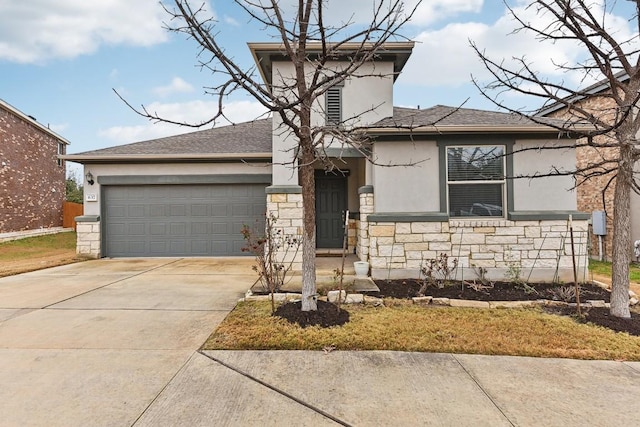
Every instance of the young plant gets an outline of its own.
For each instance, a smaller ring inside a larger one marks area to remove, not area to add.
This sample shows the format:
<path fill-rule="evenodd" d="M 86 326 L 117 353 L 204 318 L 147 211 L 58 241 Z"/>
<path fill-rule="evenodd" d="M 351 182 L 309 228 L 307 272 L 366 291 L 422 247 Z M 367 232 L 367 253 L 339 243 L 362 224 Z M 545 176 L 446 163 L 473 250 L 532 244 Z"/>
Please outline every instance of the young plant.
<path fill-rule="evenodd" d="M 419 295 L 423 296 L 426 291 L 427 287 L 432 286 L 439 288 L 443 288 L 451 282 L 454 273 L 458 265 L 458 258 L 451 258 L 451 262 L 449 255 L 445 253 L 442 253 L 435 258 L 424 260 L 421 267 L 421 273 L 424 277 L 420 290 L 418 292 Z"/>
<path fill-rule="evenodd" d="M 463 284 L 465 284 L 475 291 L 478 292 L 482 292 L 488 294 L 488 290 L 494 288 L 494 282 L 490 281 L 486 276 L 488 271 L 485 267 L 481 267 L 473 265 L 472 264 L 473 270 L 477 277 L 477 282 L 475 278 L 472 282 L 467 282 L 463 281 Z"/>
<path fill-rule="evenodd" d="M 520 259 L 516 259 L 511 255 L 510 248 L 506 247 L 507 251 L 505 253 L 507 268 L 506 276 L 510 282 L 516 285 L 522 285 L 527 283 L 521 278 L 522 269 Z"/>
<path fill-rule="evenodd" d="M 264 290 L 270 293 L 271 299 L 272 313 L 275 313 L 275 299 L 274 294 L 280 291 L 292 266 L 301 245 L 300 239 L 296 236 L 285 234 L 282 228 L 276 228 L 277 218 L 271 213 L 265 218 L 264 234 L 258 233 L 255 228 L 244 225 L 241 231 L 246 244 L 241 251 L 253 253 L 257 263 L 251 268 L 258 273 L 258 279 Z"/>

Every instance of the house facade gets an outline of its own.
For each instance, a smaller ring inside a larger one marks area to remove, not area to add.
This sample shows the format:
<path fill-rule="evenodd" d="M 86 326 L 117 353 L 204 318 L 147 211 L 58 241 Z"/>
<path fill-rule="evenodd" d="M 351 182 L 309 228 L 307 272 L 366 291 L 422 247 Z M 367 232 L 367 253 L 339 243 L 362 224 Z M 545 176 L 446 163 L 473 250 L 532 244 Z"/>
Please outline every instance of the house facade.
<path fill-rule="evenodd" d="M 57 156 L 65 154 L 68 141 L 4 101 L 0 101 L 0 233 L 10 233 L 62 226 L 63 216 L 63 204 L 65 197 L 65 161 Z"/>
<path fill-rule="evenodd" d="M 328 122 L 367 130 L 368 147 L 353 147 L 334 140 L 322 147 L 322 155 L 331 161 L 316 164 L 316 236 L 318 252 L 342 247 L 346 211 L 349 211 L 349 250 L 370 263 L 373 278 L 418 277 L 424 263 L 444 253 L 458 260 L 457 277 L 472 280 L 478 273 L 494 279 L 514 277 L 531 280 L 574 280 L 569 229 L 573 228 L 577 268 L 582 279 L 586 274 L 586 236 L 588 215 L 579 212 L 570 177 L 522 178 L 555 168 L 574 168 L 575 150 L 522 150 L 565 143 L 553 128 L 508 114 L 443 106 L 421 109 L 393 107 L 393 84 L 411 54 L 413 43 L 388 43 L 379 57 L 327 93 L 314 110 L 312 123 L 324 125 Z M 95 180 L 94 186 L 85 181 L 85 216 L 78 218 L 78 251 L 91 256 L 208 256 L 242 255 L 241 225 L 255 223 L 268 212 L 277 218 L 277 228 L 287 235 L 301 235 L 303 215 L 301 189 L 296 168 L 295 139 L 283 127 L 278 117 L 68 156 L 64 158 L 80 162 Z M 292 65 L 275 44 L 261 43 L 248 45 L 268 86 L 276 79 L 292 79 Z M 341 68 L 339 54 L 329 67 Z M 300 254 L 293 265 L 301 269 Z"/>
<path fill-rule="evenodd" d="M 594 258 L 600 258 L 611 261 L 613 236 L 613 220 L 615 212 L 614 198 L 615 186 L 614 172 L 603 174 L 593 174 L 588 179 L 579 181 L 576 189 L 578 210 L 586 213 L 603 212 L 605 216 L 605 235 L 595 235 L 591 226 L 589 233 L 590 256 Z M 576 166 L 578 170 L 613 168 L 617 162 L 618 150 L 614 147 L 605 147 L 612 142 L 609 135 L 598 135 L 593 137 L 593 146 L 588 146 L 584 144 L 576 149 Z M 577 96 L 571 101 L 605 121 L 609 121 L 613 123 L 617 109 L 616 102 L 607 95 L 612 92 L 607 82 L 603 81 L 597 83 L 582 90 L 584 96 Z M 640 240 L 640 207 L 640 196 L 632 190 L 631 195 L 631 237 L 632 241 Z M 562 119 L 569 118 L 566 107 L 559 103 L 555 103 L 542 110 L 539 114 L 546 117 Z M 631 246 L 628 251 L 634 252 Z M 621 75 L 623 82 L 625 76 Z M 585 142 L 578 139 L 579 143 Z"/>

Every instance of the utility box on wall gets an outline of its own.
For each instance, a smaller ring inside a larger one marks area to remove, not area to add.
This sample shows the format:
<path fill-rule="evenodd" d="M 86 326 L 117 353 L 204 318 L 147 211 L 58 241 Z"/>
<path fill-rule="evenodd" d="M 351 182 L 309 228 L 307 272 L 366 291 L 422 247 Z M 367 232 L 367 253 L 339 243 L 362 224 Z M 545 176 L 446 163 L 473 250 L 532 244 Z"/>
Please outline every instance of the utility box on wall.
<path fill-rule="evenodd" d="M 592 211 L 592 225 L 593 233 L 599 236 L 603 236 L 607 234 L 606 229 L 606 213 L 603 211 Z"/>

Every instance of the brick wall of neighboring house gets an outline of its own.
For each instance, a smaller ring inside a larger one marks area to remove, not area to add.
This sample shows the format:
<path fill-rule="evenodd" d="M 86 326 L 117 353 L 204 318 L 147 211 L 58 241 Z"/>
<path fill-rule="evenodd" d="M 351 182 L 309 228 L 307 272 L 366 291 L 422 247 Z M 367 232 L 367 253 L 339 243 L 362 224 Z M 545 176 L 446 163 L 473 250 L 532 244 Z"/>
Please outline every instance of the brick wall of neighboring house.
<path fill-rule="evenodd" d="M 611 260 L 612 250 L 613 226 L 615 180 L 611 181 L 612 173 L 587 177 L 577 176 L 577 207 L 579 211 L 590 213 L 594 211 L 606 211 L 606 219 L 607 235 L 603 237 L 603 255 L 605 259 Z M 617 155 L 617 148 L 609 148 L 581 147 L 576 150 L 577 170 L 584 170 L 595 165 L 604 164 L 604 168 L 613 166 L 607 160 L 615 159 Z M 595 97 L 582 101 L 582 106 L 603 118 L 612 114 L 615 103 L 608 97 Z M 598 237 L 590 232 L 591 249 L 590 253 L 592 257 L 599 257 Z M 550 117 L 567 118 L 567 110 L 563 109 L 548 115 Z M 593 141 L 597 144 L 607 142 L 607 136 L 596 136 Z M 578 145 L 587 142 L 583 139 L 578 141 Z"/>
<path fill-rule="evenodd" d="M 63 213 L 62 209 L 65 196 L 65 166 L 63 161 L 58 162 L 59 140 L 41 129 L 33 123 L 0 106 L 0 233 L 62 226 Z"/>

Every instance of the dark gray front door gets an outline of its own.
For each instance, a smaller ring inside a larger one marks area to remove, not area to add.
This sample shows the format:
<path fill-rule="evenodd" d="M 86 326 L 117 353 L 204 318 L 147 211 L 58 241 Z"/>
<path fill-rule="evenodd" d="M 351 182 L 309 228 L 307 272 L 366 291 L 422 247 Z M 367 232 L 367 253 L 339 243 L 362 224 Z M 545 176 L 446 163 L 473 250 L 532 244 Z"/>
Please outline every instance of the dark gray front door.
<path fill-rule="evenodd" d="M 240 251 L 245 244 L 240 230 L 244 224 L 252 226 L 263 217 L 266 210 L 265 184 L 208 184 L 204 185 L 135 185 L 103 187 L 103 254 L 109 257 L 152 256 L 212 256 L 249 255 Z"/>
<path fill-rule="evenodd" d="M 316 175 L 316 242 L 317 248 L 341 248 L 343 244 L 344 228 L 344 220 L 343 215 L 346 210 L 347 194 L 347 177 L 332 175 L 326 175 L 323 173 Z"/>

